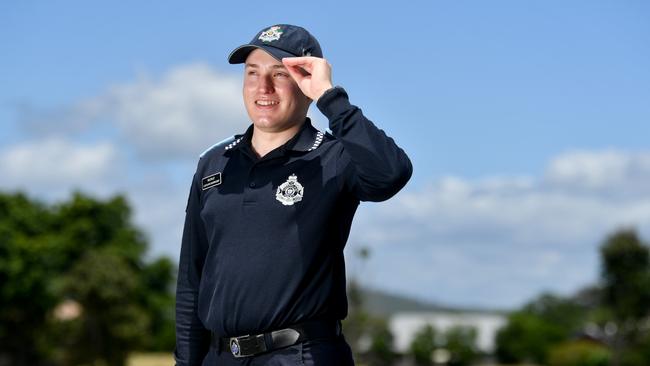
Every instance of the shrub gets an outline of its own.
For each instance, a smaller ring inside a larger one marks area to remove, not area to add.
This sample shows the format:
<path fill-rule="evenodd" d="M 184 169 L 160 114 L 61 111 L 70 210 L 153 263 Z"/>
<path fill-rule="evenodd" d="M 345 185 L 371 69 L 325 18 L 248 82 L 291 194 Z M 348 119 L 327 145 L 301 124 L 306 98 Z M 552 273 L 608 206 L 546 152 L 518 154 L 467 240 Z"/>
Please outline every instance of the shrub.
<path fill-rule="evenodd" d="M 549 366 L 608 366 L 610 359 L 610 351 L 604 346 L 593 342 L 585 341 L 569 341 L 560 344 L 552 348 L 549 355 Z"/>

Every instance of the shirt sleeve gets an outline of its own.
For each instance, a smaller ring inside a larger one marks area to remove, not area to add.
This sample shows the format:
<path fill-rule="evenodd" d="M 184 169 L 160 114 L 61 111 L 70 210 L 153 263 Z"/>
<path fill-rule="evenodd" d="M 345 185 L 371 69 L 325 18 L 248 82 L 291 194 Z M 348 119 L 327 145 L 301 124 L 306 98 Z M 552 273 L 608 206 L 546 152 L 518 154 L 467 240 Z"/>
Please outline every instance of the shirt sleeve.
<path fill-rule="evenodd" d="M 332 133 L 343 146 L 337 169 L 344 180 L 343 182 L 360 201 L 380 201 L 387 200 L 398 192 L 405 185 L 412 175 L 412 164 L 405 152 L 389 137 L 364 116 L 360 108 L 350 104 L 347 93 L 340 87 L 336 87 L 329 90 L 318 99 L 317 106 L 320 110 L 329 120 L 329 126 Z"/>
<path fill-rule="evenodd" d="M 199 196 L 200 188 L 195 174 L 193 179 L 188 200 L 182 239 L 176 293 L 176 346 L 174 355 L 177 366 L 187 366 L 200 365 L 208 351 L 210 338 L 210 333 L 203 325 L 198 316 L 198 298 L 200 279 L 204 261 L 208 246 L 206 233 L 200 215 L 200 200 Z"/>

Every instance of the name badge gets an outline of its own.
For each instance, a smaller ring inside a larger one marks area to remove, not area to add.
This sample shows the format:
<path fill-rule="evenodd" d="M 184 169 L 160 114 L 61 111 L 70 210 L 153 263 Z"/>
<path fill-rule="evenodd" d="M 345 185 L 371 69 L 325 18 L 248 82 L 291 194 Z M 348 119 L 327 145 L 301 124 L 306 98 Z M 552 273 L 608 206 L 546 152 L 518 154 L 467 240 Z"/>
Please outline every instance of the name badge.
<path fill-rule="evenodd" d="M 206 190 L 213 187 L 220 185 L 222 182 L 221 172 L 217 172 L 217 173 L 202 178 L 202 190 Z"/>

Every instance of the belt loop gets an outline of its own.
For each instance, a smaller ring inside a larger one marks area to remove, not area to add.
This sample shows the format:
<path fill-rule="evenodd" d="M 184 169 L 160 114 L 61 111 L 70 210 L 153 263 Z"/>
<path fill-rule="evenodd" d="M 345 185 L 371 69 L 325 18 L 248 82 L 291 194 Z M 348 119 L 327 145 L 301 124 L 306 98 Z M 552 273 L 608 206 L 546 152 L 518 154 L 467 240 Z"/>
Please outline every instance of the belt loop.
<path fill-rule="evenodd" d="M 266 347 L 267 350 L 273 350 L 274 348 L 274 344 L 271 331 L 266 333 L 264 333 L 264 340 Z"/>

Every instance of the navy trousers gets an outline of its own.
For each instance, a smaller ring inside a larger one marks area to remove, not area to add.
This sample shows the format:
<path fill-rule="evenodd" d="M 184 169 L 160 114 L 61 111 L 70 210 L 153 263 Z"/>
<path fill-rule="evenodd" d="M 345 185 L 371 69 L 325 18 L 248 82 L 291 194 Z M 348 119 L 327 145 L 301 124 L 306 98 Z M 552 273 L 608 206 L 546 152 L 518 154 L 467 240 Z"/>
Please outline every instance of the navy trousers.
<path fill-rule="evenodd" d="M 325 340 L 315 340 L 307 341 L 283 348 L 255 356 L 240 358 L 236 358 L 227 350 L 218 350 L 212 347 L 202 362 L 202 366 L 313 366 L 354 366 L 354 363 L 351 350 L 349 346 L 342 335 L 336 338 Z"/>

